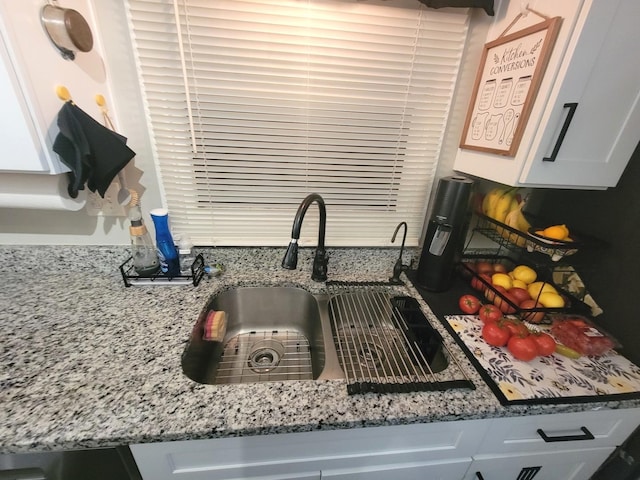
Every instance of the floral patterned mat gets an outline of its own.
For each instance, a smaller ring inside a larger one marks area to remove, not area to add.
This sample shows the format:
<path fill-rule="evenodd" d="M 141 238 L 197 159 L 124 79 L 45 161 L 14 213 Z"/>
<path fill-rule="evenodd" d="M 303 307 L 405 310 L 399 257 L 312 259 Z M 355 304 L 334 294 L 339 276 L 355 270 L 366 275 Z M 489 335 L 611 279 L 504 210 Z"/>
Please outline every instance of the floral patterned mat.
<path fill-rule="evenodd" d="M 640 398 L 640 368 L 621 355 L 613 351 L 606 355 L 598 357 L 582 357 L 578 359 L 572 359 L 556 354 L 546 357 L 539 357 L 530 362 L 520 361 L 512 357 L 505 347 L 494 347 L 487 344 L 481 337 L 482 323 L 477 316 L 467 315 L 445 316 L 450 331 L 457 334 L 457 339 L 471 360 L 484 371 L 483 375 L 503 403 L 564 403 L 570 398 L 587 401 L 593 398 L 612 395 Z"/>

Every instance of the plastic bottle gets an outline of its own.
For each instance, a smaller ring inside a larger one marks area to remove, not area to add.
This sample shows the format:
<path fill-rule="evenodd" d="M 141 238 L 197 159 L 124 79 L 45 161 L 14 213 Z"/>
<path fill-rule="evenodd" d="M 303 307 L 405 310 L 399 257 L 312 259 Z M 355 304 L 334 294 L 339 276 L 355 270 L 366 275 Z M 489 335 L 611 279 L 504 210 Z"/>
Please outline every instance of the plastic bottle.
<path fill-rule="evenodd" d="M 148 231 L 143 222 L 140 207 L 136 205 L 131 208 L 128 215 L 131 222 L 130 231 L 134 269 L 139 276 L 144 277 L 148 277 L 157 273 L 160 268 L 160 264 L 155 248 Z"/>
<path fill-rule="evenodd" d="M 162 208 L 154 209 L 150 212 L 155 227 L 156 235 L 156 245 L 161 269 L 164 274 L 170 277 L 174 277 L 180 275 L 180 269 L 178 253 L 171 234 L 168 223 L 168 211 Z"/>
<path fill-rule="evenodd" d="M 191 267 L 195 260 L 195 254 L 193 251 L 193 244 L 188 236 L 183 234 L 180 238 L 178 243 L 178 247 L 179 259 L 181 275 L 192 275 Z"/>

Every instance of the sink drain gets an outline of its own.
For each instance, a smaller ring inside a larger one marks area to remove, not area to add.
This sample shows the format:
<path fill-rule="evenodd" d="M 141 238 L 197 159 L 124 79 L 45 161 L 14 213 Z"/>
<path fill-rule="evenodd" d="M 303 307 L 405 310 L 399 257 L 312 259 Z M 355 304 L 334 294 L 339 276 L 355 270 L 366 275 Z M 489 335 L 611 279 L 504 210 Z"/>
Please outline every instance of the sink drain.
<path fill-rule="evenodd" d="M 360 364 L 365 367 L 368 367 L 376 369 L 381 367 L 386 358 L 386 356 L 383 347 L 377 342 L 372 339 L 369 341 L 362 344 L 358 351 L 358 356 L 360 360 Z"/>
<path fill-rule="evenodd" d="M 252 371 L 256 373 L 267 373 L 277 368 L 284 355 L 285 348 L 282 343 L 272 339 L 268 339 L 257 342 L 253 345 L 248 358 L 248 364 Z"/>

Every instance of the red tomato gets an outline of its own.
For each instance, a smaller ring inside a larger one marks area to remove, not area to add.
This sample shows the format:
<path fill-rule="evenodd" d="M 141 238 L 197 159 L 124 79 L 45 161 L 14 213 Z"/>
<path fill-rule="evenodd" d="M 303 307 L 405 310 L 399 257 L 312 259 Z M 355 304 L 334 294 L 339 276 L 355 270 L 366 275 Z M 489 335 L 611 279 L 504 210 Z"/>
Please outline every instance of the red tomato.
<path fill-rule="evenodd" d="M 502 292 L 501 290 L 501 295 L 495 295 L 493 302 L 503 313 L 508 314 L 512 314 L 516 312 L 516 308 L 514 307 L 518 305 L 516 298 L 511 295 L 506 291 Z M 495 287 L 498 288 L 503 288 L 501 287 Z"/>
<path fill-rule="evenodd" d="M 485 274 L 479 274 L 478 276 L 474 276 L 471 281 L 471 286 L 476 290 L 482 292 L 487 288 L 486 284 L 481 281 L 478 277 L 480 277 L 484 280 L 489 284 L 491 284 L 491 278 L 489 275 Z"/>
<path fill-rule="evenodd" d="M 523 301 L 519 306 L 521 310 L 520 315 L 521 318 L 531 323 L 537 324 L 542 322 L 545 316 L 545 311 L 528 311 L 526 310 L 539 309 L 544 309 L 543 305 L 532 299 Z"/>
<path fill-rule="evenodd" d="M 490 275 L 494 273 L 494 267 L 492 263 L 485 261 L 478 261 L 476 264 L 476 271 L 480 274 L 488 274 Z"/>
<path fill-rule="evenodd" d="M 502 322 L 503 326 L 510 331 L 512 336 L 516 336 L 525 337 L 529 335 L 530 333 L 526 326 L 518 320 L 514 319 L 507 319 Z"/>
<path fill-rule="evenodd" d="M 508 339 L 507 347 L 510 352 L 516 359 L 524 361 L 530 361 L 534 359 L 538 356 L 538 347 L 536 342 L 531 335 L 524 337 L 516 335 Z"/>
<path fill-rule="evenodd" d="M 527 290 L 519 287 L 513 287 L 508 290 L 508 293 L 512 296 L 517 300 L 516 304 L 519 305 L 523 302 L 529 300 L 531 300 L 531 296 L 529 294 Z"/>
<path fill-rule="evenodd" d="M 492 287 L 491 288 L 487 287 L 484 292 L 485 297 L 488 301 L 493 303 L 497 296 L 496 292 L 498 292 L 502 294 L 506 293 L 506 289 L 504 287 L 497 285 L 492 285 Z"/>
<path fill-rule="evenodd" d="M 498 263 L 497 263 L 493 265 L 494 273 L 507 273 L 507 269 L 505 265 Z"/>
<path fill-rule="evenodd" d="M 482 332 L 482 336 L 485 341 L 490 345 L 494 346 L 499 347 L 506 345 L 509 340 L 510 334 L 508 330 L 500 325 L 498 322 L 489 322 L 484 325 Z"/>
<path fill-rule="evenodd" d="M 555 352 L 556 344 L 555 340 L 549 335 L 545 333 L 536 333 L 531 335 L 536 342 L 538 349 L 539 355 L 543 356 L 547 356 L 552 354 Z"/>
<path fill-rule="evenodd" d="M 480 319 L 485 323 L 496 322 L 501 318 L 502 318 L 502 314 L 500 310 L 494 305 L 490 304 L 486 304 L 481 306 L 478 314 Z"/>
<path fill-rule="evenodd" d="M 461 310 L 465 313 L 469 314 L 473 314 L 477 313 L 481 306 L 480 300 L 476 297 L 472 295 L 466 295 L 460 296 L 459 301 L 459 306 Z"/>

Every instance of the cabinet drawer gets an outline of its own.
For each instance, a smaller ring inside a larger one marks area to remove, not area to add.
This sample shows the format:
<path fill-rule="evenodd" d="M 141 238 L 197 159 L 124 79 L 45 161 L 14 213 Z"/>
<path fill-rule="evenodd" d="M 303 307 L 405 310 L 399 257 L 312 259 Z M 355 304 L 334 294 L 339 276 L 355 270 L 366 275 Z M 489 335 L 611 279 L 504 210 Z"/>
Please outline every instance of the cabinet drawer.
<path fill-rule="evenodd" d="M 603 448 L 579 450 L 566 450 L 550 453 L 537 453 L 506 456 L 491 455 L 475 459 L 463 480 L 512 480 L 516 479 L 541 480 L 587 480 L 609 456 L 614 449 L 611 447 Z"/>
<path fill-rule="evenodd" d="M 640 422 L 640 409 L 628 409 L 624 410 L 610 410 L 510 418 L 493 419 L 478 454 L 521 452 L 542 452 L 571 449 L 589 449 L 603 447 L 614 447 L 621 444 L 634 430 Z"/>
<path fill-rule="evenodd" d="M 437 463 L 423 462 L 416 462 L 405 464 L 396 464 L 383 466 L 343 469 L 323 469 L 321 473 L 321 479 L 342 480 L 422 480 L 426 479 L 433 480 L 442 480 L 462 478 L 471 463 L 471 459 L 462 459 L 457 461 Z"/>

